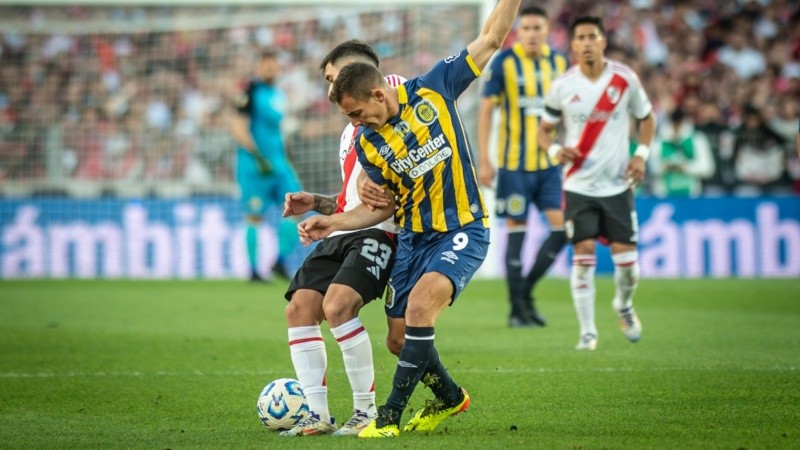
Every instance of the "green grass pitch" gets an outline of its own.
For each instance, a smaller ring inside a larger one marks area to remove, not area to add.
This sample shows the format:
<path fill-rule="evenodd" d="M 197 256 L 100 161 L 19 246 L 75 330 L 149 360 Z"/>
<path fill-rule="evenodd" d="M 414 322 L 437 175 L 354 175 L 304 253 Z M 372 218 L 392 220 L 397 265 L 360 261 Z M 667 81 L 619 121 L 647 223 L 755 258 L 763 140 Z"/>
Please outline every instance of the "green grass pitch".
<path fill-rule="evenodd" d="M 731 449 L 800 448 L 800 280 L 642 280 L 635 302 L 644 327 L 642 342 L 631 344 L 623 338 L 610 305 L 614 285 L 608 277 L 598 279 L 597 319 L 600 335 L 598 350 L 592 353 L 573 351 L 579 333 L 566 279 L 546 279 L 537 290 L 539 308 L 549 321 L 544 329 L 510 329 L 505 326 L 507 304 L 502 280 L 474 280 L 454 306 L 444 312 L 436 328 L 437 348 L 454 378 L 470 392 L 473 404 L 466 413 L 447 420 L 433 433 L 402 433 L 398 439 L 375 441 L 329 437 L 283 438 L 261 426 L 255 411 L 256 395 L 269 380 L 294 376 L 286 341 L 284 283 L 254 285 L 241 281 L 0 281 L 0 448 L 143 448 L 152 449 L 217 448 L 273 449 L 288 448 L 512 448 L 573 449 L 712 448 Z M 383 346 L 386 328 L 382 305 L 376 302 L 362 312 L 375 352 L 377 397 L 380 404 L 389 393 L 395 360 Z M 338 347 L 323 324 L 329 358 L 329 394 L 332 414 L 342 422 L 349 418 L 352 402 Z M 428 393 L 420 385 L 409 406 L 419 409 Z"/>

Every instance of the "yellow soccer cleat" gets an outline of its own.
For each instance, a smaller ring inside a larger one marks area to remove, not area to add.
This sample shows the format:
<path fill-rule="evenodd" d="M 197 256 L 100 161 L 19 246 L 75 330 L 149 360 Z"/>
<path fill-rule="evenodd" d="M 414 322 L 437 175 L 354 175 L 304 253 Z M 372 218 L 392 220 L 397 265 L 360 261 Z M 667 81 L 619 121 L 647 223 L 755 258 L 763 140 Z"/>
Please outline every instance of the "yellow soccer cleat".
<path fill-rule="evenodd" d="M 453 407 L 447 408 L 437 399 L 428 402 L 426 406 L 407 422 L 403 431 L 430 431 L 435 429 L 442 421 L 448 417 L 456 415 L 467 410 L 470 404 L 470 398 L 466 390 L 462 388 L 463 400 Z"/>
<path fill-rule="evenodd" d="M 377 427 L 377 420 L 373 420 L 357 434 L 359 438 L 387 438 L 396 437 L 400 435 L 399 427 L 395 424 L 388 424 L 380 428 Z"/>

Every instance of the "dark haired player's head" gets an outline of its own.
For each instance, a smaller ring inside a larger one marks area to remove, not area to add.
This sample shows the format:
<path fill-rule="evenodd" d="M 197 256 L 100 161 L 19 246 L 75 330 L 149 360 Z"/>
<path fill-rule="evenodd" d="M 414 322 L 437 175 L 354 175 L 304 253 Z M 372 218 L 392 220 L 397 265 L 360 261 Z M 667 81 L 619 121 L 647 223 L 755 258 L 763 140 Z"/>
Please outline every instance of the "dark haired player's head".
<path fill-rule="evenodd" d="M 329 94 L 329 100 L 334 103 L 339 104 L 346 97 L 350 97 L 357 101 L 366 101 L 370 99 L 375 88 L 383 87 L 387 85 L 381 73 L 376 66 L 367 63 L 359 62 L 354 62 L 343 67 L 332 85 L 332 88 Z"/>
<path fill-rule="evenodd" d="M 359 62 L 370 63 L 376 67 L 379 67 L 379 60 L 374 50 L 369 45 L 362 41 L 353 39 L 340 43 L 329 52 L 323 59 L 319 67 L 320 70 L 324 72 L 328 64 L 336 65 L 345 60 L 350 60 L 353 62 Z"/>
<path fill-rule="evenodd" d="M 546 45 L 549 32 L 549 24 L 546 11 L 540 7 L 531 5 L 523 8 L 519 11 L 518 16 L 519 16 L 516 29 L 516 34 L 517 40 L 522 47 L 523 52 L 530 57 L 539 57 L 543 48 Z"/>
<path fill-rule="evenodd" d="M 260 58 L 256 73 L 259 78 L 268 83 L 273 83 L 279 72 L 280 66 L 278 59 L 278 55 L 276 51 L 271 49 L 261 51 Z"/>
<path fill-rule="evenodd" d="M 596 26 L 601 36 L 604 37 L 606 36 L 605 30 L 601 18 L 594 16 L 580 16 L 574 20 L 570 25 L 569 32 L 570 37 L 571 41 L 574 38 L 577 27 L 581 25 L 592 25 Z"/>
<path fill-rule="evenodd" d="M 543 8 L 533 5 L 529 5 L 521 8 L 518 14 L 519 17 L 534 16 L 538 16 L 547 19 L 547 12 Z"/>

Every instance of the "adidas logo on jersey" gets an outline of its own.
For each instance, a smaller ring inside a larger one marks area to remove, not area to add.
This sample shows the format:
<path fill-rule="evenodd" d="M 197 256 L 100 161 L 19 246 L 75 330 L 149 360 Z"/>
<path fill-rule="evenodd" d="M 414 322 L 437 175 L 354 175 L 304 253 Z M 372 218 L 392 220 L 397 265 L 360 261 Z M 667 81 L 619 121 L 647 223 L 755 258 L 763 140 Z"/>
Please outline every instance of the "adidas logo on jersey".
<path fill-rule="evenodd" d="M 378 279 L 380 279 L 380 270 L 381 270 L 379 266 L 371 266 L 366 269 Z"/>
<path fill-rule="evenodd" d="M 569 103 L 571 104 L 575 103 L 579 103 L 581 100 L 578 94 L 575 94 L 572 98 Z"/>

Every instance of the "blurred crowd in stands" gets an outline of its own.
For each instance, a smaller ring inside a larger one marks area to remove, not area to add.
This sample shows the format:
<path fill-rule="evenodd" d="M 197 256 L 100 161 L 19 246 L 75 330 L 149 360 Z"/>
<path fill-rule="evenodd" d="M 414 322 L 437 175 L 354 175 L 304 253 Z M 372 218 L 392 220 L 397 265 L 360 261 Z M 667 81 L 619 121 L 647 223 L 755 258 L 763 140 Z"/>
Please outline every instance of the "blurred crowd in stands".
<path fill-rule="evenodd" d="M 335 192 L 340 185 L 336 148 L 344 120 L 327 101 L 317 64 L 330 47 L 347 38 L 361 38 L 377 48 L 384 72 L 413 76 L 428 68 L 437 59 L 461 49 L 476 34 L 480 10 L 462 5 L 427 7 L 417 5 L 408 8 L 302 7 L 30 7 L 0 6 L 0 184 L 67 183 L 74 180 L 146 184 L 179 182 L 198 187 L 231 186 L 235 145 L 227 129 L 230 102 L 250 73 L 260 48 L 277 48 L 284 66 L 280 84 L 291 100 L 285 127 L 288 150 L 308 191 Z M 800 163 L 794 150 L 800 111 L 800 14 L 797 0 L 728 1 L 706 0 L 623 0 L 619 1 L 565 0 L 544 3 L 551 16 L 551 43 L 557 50 L 568 51 L 567 25 L 576 15 L 591 14 L 604 17 L 609 39 L 608 56 L 628 63 L 640 74 L 658 115 L 658 141 L 653 145 L 649 179 L 641 194 L 665 196 L 795 194 L 800 192 Z M 477 89 L 461 101 L 469 125 L 477 110 Z"/>

